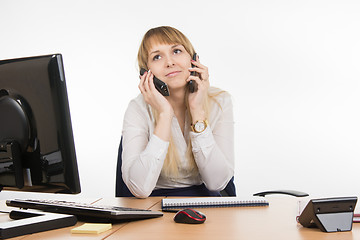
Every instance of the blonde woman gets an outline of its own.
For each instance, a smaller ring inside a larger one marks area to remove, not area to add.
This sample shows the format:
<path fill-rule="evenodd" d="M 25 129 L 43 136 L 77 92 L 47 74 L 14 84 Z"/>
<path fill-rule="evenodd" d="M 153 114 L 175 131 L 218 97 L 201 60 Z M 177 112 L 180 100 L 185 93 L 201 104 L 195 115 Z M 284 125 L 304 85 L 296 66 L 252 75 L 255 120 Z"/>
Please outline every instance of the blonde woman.
<path fill-rule="evenodd" d="M 122 174 L 123 180 L 130 191 L 135 197 L 144 198 L 151 196 L 219 196 L 219 191 L 224 189 L 234 174 L 234 159 L 233 114 L 231 96 L 225 92 L 210 86 L 208 68 L 199 62 L 199 58 L 191 59 L 195 52 L 192 45 L 185 35 L 175 28 L 164 26 L 151 29 L 144 35 L 138 53 L 138 61 L 139 69 L 143 68 L 147 70 L 140 78 L 139 87 L 141 94 L 130 102 L 124 117 L 122 137 L 123 150 L 122 155 Z M 153 81 L 154 76 L 166 83 L 170 92 L 169 96 L 162 95 L 156 88 Z M 189 81 L 194 81 L 195 92 L 189 91 Z"/>

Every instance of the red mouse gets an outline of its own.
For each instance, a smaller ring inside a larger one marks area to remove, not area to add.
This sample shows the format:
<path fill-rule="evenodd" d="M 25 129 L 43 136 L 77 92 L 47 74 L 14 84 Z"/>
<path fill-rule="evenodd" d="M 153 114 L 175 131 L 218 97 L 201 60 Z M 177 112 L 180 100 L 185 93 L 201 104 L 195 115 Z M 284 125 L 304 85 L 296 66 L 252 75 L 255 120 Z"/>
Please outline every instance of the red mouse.
<path fill-rule="evenodd" d="M 174 217 L 174 221 L 178 223 L 196 224 L 200 224 L 205 222 L 206 218 L 206 216 L 202 213 L 198 211 L 188 208 L 186 209 L 184 209 L 177 212 Z"/>

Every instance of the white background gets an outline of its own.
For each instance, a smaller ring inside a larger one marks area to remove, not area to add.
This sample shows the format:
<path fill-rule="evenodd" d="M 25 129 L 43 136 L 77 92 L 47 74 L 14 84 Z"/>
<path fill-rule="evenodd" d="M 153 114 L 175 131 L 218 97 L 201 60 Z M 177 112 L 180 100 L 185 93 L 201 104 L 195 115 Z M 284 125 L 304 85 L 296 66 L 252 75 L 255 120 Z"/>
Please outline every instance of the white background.
<path fill-rule="evenodd" d="M 82 190 L 81 195 L 87 197 L 114 197 L 117 152 L 121 134 L 123 116 L 129 101 L 139 93 L 137 86 L 139 80 L 136 65 L 136 55 L 143 34 L 150 28 L 162 25 L 169 25 L 177 28 L 189 37 L 200 57 L 201 62 L 209 67 L 211 84 L 231 92 L 234 102 L 235 126 L 236 183 L 238 195 L 249 195 L 255 192 L 274 189 L 293 189 L 307 192 L 314 196 L 325 196 L 360 195 L 359 173 L 360 145 L 360 115 L 359 111 L 360 95 L 360 2 L 356 0 L 304 0 L 300 1 L 284 0 L 222 0 L 177 1 L 161 0 L 144 1 L 96 0 L 90 1 L 80 0 L 0 0 L 0 59 L 4 59 L 58 53 L 63 55 Z M 12 193 L 0 192 L 1 198 L 6 198 Z"/>

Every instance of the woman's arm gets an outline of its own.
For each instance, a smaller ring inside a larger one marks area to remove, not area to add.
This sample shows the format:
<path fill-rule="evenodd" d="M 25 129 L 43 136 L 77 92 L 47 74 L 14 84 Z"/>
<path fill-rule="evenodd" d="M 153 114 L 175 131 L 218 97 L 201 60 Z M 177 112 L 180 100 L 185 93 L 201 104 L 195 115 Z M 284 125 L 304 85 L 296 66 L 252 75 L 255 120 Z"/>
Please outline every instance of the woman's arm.
<path fill-rule="evenodd" d="M 199 133 L 191 132 L 190 135 L 192 143 L 192 148 L 195 160 L 199 170 L 202 179 L 209 190 L 218 191 L 224 189 L 231 178 L 234 174 L 234 127 L 232 103 L 230 95 L 224 92 L 217 96 L 220 106 L 216 102 L 210 115 L 210 125 L 203 132 Z M 206 116 L 205 112 L 204 103 L 207 97 L 210 85 L 208 68 L 204 65 L 200 63 L 198 57 L 196 61 L 192 61 L 193 67 L 188 71 L 196 71 L 198 76 L 190 76 L 187 81 L 194 80 L 198 87 L 197 91 L 189 94 L 189 106 L 193 124 L 197 121 L 204 121 Z"/>
<path fill-rule="evenodd" d="M 149 114 L 149 110 L 145 103 L 139 104 L 139 97 L 137 103 L 133 100 L 129 105 L 124 117 L 123 132 L 123 151 L 122 158 L 123 162 L 122 167 L 123 179 L 125 183 L 134 196 L 141 198 L 144 198 L 149 196 L 155 187 L 160 174 L 167 151 L 169 142 L 163 140 L 154 134 L 150 134 L 154 131 L 153 122 Z"/>
<path fill-rule="evenodd" d="M 219 191 L 225 188 L 228 182 L 234 175 L 234 129 L 233 110 L 231 97 L 228 93 L 223 93 L 218 97 L 221 97 L 221 107 L 214 103 L 210 119 L 210 127 L 208 125 L 204 132 L 198 133 L 191 132 L 190 137 L 191 137 L 193 152 L 201 177 L 203 181 L 209 190 Z"/>
<path fill-rule="evenodd" d="M 142 95 L 141 101 L 130 103 L 124 117 L 123 134 L 123 164 L 122 169 L 124 182 L 135 196 L 142 198 L 149 196 L 155 187 L 161 171 L 167 151 L 171 134 L 171 123 L 174 113 L 172 107 L 166 99 L 156 89 L 153 82 L 153 75 L 150 71 L 143 74 L 140 78 L 139 89 Z M 154 127 L 153 115 L 150 117 L 150 112 L 149 105 L 158 112 L 158 116 L 156 126 Z"/>

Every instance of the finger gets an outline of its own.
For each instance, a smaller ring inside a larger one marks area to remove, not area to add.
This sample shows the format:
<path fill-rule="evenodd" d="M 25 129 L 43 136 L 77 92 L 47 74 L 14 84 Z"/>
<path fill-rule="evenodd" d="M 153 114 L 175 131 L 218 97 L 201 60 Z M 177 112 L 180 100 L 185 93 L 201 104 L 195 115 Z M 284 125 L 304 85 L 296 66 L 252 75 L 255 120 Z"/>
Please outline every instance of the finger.
<path fill-rule="evenodd" d="M 186 81 L 189 82 L 190 81 L 194 81 L 198 84 L 201 84 L 202 80 L 197 76 L 194 76 L 190 75 L 187 79 Z"/>
<path fill-rule="evenodd" d="M 151 73 L 151 76 L 149 78 L 149 89 L 153 91 L 156 90 L 154 82 L 154 76 L 155 78 L 154 74 Z"/>
<path fill-rule="evenodd" d="M 191 64 L 192 64 L 197 67 L 200 68 L 206 68 L 206 66 L 200 63 L 198 59 L 197 61 L 191 60 Z"/>
<path fill-rule="evenodd" d="M 189 68 L 189 71 L 192 72 L 196 72 L 199 77 L 201 80 L 205 80 L 205 81 L 209 79 L 209 76 L 207 67 L 203 68 L 205 69 L 195 68 Z M 195 74 L 190 74 L 193 75 Z"/>
<path fill-rule="evenodd" d="M 150 82 L 152 79 L 152 74 L 150 70 L 149 70 L 145 79 L 144 84 L 144 88 L 147 92 L 150 91 L 151 87 L 150 89 Z"/>
<path fill-rule="evenodd" d="M 141 76 L 140 77 L 140 81 L 138 87 L 142 93 L 146 90 L 144 88 L 144 84 L 147 74 L 147 72 L 146 72 Z"/>
<path fill-rule="evenodd" d="M 208 71 L 208 70 L 207 66 L 204 65 L 197 61 L 191 60 L 192 66 L 193 69 L 197 69 L 196 68 L 203 70 Z"/>
<path fill-rule="evenodd" d="M 207 74 L 206 73 L 204 78 L 202 75 L 195 76 L 197 75 L 190 75 L 186 81 L 189 82 L 191 80 L 192 80 L 199 84 L 205 84 L 203 83 L 209 84 L 209 78 Z"/>

